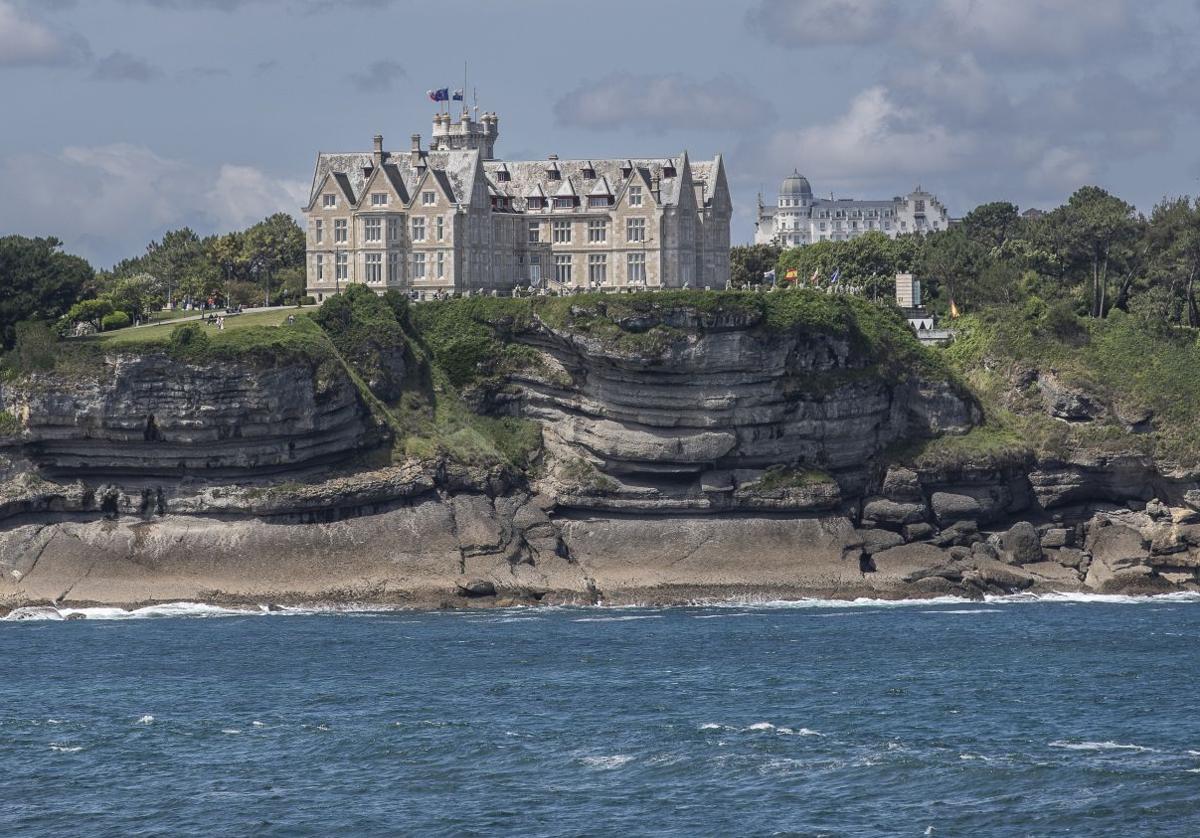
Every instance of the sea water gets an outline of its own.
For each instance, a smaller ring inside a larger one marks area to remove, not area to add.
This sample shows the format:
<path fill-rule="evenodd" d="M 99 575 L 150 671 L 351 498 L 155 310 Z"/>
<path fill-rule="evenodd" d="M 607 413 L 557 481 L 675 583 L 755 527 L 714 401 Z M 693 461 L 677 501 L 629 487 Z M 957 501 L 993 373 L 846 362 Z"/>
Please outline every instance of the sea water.
<path fill-rule="evenodd" d="M 749 604 L 661 609 L 533 609 L 449 612 L 244 613 L 183 605 L 134 612 L 100 608 L 70 622 L 54 611 L 24 612 L 0 623 L 0 835 L 313 835 L 675 835 L 1200 836 L 1200 602 L 1184 596 L 1144 600 L 1059 598 L 1049 601 Z"/>

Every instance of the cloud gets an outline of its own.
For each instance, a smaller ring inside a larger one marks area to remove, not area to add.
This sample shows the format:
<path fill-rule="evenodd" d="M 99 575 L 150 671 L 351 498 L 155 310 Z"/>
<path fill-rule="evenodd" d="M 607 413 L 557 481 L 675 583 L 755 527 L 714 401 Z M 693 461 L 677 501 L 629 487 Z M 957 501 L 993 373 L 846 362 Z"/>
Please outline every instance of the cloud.
<path fill-rule="evenodd" d="M 854 97 L 845 113 L 830 123 L 774 133 L 767 144 L 767 156 L 774 170 L 782 171 L 800 163 L 809 170 L 840 184 L 848 185 L 881 177 L 915 176 L 958 168 L 975 150 L 975 140 L 967 134 L 953 132 L 945 126 L 927 121 L 916 111 L 897 104 L 884 86 L 874 86 Z"/>
<path fill-rule="evenodd" d="M 377 60 L 368 65 L 364 70 L 350 74 L 347 78 L 358 90 L 376 92 L 394 89 L 397 83 L 407 77 L 407 72 L 400 63 L 388 60 Z"/>
<path fill-rule="evenodd" d="M 0 0 L 0 67 L 45 66 L 78 64 L 86 60 L 91 55 L 87 42 L 81 36 L 53 28 L 27 15 L 7 0 Z"/>
<path fill-rule="evenodd" d="M 658 133 L 674 129 L 708 130 L 753 127 L 771 121 L 775 115 L 769 103 L 752 90 L 730 77 L 725 76 L 698 82 L 679 74 L 643 75 L 617 73 L 598 80 L 587 82 L 560 98 L 554 105 L 555 118 L 562 125 L 602 130 L 626 128 L 647 133 Z"/>
<path fill-rule="evenodd" d="M 969 56 L 986 63 L 1003 63 L 1011 67 L 1014 61 L 1046 65 L 1085 60 L 1092 63 L 1111 62 L 1151 43 L 1143 21 L 1144 9 L 1132 0 L 911 0 L 903 5 L 897 0 L 759 0 L 746 14 L 746 27 L 765 40 L 780 46 L 799 48 L 828 44 L 855 45 L 894 43 L 923 56 Z"/>
<path fill-rule="evenodd" d="M 1010 63 L 1017 60 L 1042 64 L 1058 64 L 1070 61 L 1110 62 L 1148 44 L 1150 39 L 1143 23 L 1143 16 L 1130 0 L 1004 0 L 1000 2 L 983 2 L 979 0 L 935 0 L 927 14 L 913 14 L 902 32 L 912 47 L 923 52 L 970 52 L 984 62 Z"/>
<path fill-rule="evenodd" d="M 93 80 L 119 82 L 129 81 L 136 82 L 149 82 L 161 75 L 161 71 L 144 60 L 123 51 L 115 51 L 97 62 L 91 76 Z"/>
<path fill-rule="evenodd" d="M 307 183 L 297 180 L 273 178 L 253 167 L 227 164 L 221 166 L 215 182 L 205 195 L 209 208 L 224 226 L 232 228 L 244 227 L 276 212 L 282 211 L 297 215 L 301 206 L 307 202 L 309 187 Z"/>
<path fill-rule="evenodd" d="M 759 0 L 756 6 L 747 12 L 746 21 L 749 28 L 770 42 L 783 46 L 802 46 L 832 44 L 865 44 L 883 40 L 892 29 L 900 17 L 900 6 L 897 0 Z"/>
<path fill-rule="evenodd" d="M 121 143 L 99 146 L 71 146 L 58 153 L 34 153 L 0 157 L 0 176 L 20 202 L 0 202 L 0 229 L 32 235 L 56 235 L 65 241 L 68 250 L 84 255 L 98 265 L 108 265 L 142 251 L 147 243 L 167 230 L 187 225 L 203 233 L 221 232 L 245 226 L 279 210 L 296 215 L 307 194 L 307 183 L 273 176 L 255 167 L 229 164 L 207 168 L 164 157 L 143 146 Z"/>

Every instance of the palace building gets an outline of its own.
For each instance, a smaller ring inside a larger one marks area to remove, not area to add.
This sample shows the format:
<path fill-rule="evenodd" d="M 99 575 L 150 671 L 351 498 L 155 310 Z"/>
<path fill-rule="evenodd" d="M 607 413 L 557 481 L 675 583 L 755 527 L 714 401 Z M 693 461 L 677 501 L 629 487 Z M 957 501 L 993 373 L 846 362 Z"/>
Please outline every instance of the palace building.
<path fill-rule="evenodd" d="M 862 200 L 835 198 L 815 198 L 808 180 L 795 171 L 782 182 L 776 206 L 764 206 L 761 193 L 758 199 L 758 216 L 755 235 L 755 244 L 778 244 L 786 247 L 803 245 L 825 240 L 836 241 L 851 239 L 870 231 L 879 231 L 893 238 L 904 233 L 921 233 L 946 229 L 951 223 L 944 205 L 932 194 L 919 187 L 905 196 L 896 196 L 889 200 Z"/>
<path fill-rule="evenodd" d="M 318 154 L 308 206 L 303 208 L 307 224 L 307 292 L 319 301 L 355 282 L 379 291 L 396 288 L 422 298 L 438 292 L 492 292 L 526 286 L 555 290 L 725 286 L 728 280 L 731 203 L 722 157 L 692 162 L 686 151 L 675 157 L 585 160 L 502 161 L 493 157 L 500 119 L 492 112 L 473 118 L 465 108 L 457 121 L 447 113 L 435 114 L 429 149 L 422 148 L 420 135 L 413 135 L 408 152 L 386 151 L 378 134 L 371 152 Z"/>

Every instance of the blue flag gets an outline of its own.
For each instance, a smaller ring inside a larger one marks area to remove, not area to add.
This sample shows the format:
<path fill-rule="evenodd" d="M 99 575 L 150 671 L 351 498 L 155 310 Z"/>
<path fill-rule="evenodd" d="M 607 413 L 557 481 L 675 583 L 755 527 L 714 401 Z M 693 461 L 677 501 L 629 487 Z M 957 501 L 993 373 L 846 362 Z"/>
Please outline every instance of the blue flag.
<path fill-rule="evenodd" d="M 453 93 L 451 97 L 453 101 L 463 101 L 464 97 L 464 93 L 463 89 L 456 89 Z"/>
<path fill-rule="evenodd" d="M 428 93 L 429 99 L 434 102 L 441 102 L 449 100 L 449 88 L 441 88 L 439 89 L 429 90 Z"/>
<path fill-rule="evenodd" d="M 839 280 L 840 274 L 840 269 L 835 269 L 835 270 L 831 278 L 831 284 L 837 284 Z"/>

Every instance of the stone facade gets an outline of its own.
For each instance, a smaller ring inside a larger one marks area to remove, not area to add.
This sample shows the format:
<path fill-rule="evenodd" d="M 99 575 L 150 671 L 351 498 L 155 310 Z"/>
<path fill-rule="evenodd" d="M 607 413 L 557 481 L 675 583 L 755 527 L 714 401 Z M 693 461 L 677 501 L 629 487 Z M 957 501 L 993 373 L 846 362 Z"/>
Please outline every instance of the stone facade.
<path fill-rule="evenodd" d="M 319 153 L 309 203 L 304 208 L 307 226 L 307 290 L 319 301 L 355 281 L 381 292 L 394 288 L 422 298 L 438 292 L 489 292 L 529 286 L 554 290 L 677 287 L 725 287 L 728 281 L 731 202 L 722 158 L 693 162 L 686 151 L 672 158 L 587 160 L 502 161 L 493 158 L 499 117 L 486 112 L 477 121 L 465 110 L 457 121 L 444 113 L 435 115 L 430 149 L 422 149 L 420 135 L 413 135 L 409 152 L 385 152 L 382 136 L 376 136 L 372 153 Z"/>
<path fill-rule="evenodd" d="M 829 198 L 815 198 L 808 180 L 795 171 L 782 182 L 776 206 L 765 206 L 759 194 L 755 244 L 778 244 L 786 247 L 804 245 L 819 241 L 837 241 L 851 239 L 870 231 L 880 231 L 892 238 L 905 233 L 921 233 L 947 229 L 951 222 L 944 205 L 932 194 L 919 187 L 905 196 L 896 196 L 889 200 L 864 200 Z"/>

